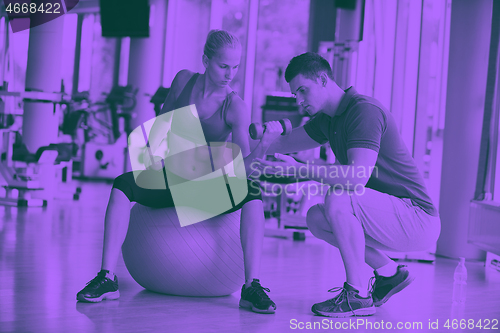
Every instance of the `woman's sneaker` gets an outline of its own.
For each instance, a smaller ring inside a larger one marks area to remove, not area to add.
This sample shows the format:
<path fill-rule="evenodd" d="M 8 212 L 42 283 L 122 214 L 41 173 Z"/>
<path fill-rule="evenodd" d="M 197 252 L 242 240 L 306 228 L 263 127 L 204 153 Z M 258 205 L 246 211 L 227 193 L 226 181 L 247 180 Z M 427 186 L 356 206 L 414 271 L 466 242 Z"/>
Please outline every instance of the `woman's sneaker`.
<path fill-rule="evenodd" d="M 351 286 L 346 281 L 343 287 L 339 287 L 330 289 L 329 292 L 340 292 L 336 297 L 320 303 L 317 303 L 312 306 L 312 310 L 315 314 L 330 317 L 341 318 L 353 316 L 367 316 L 375 314 L 376 310 L 373 304 L 372 296 L 364 297 L 359 296 L 359 291 Z"/>
<path fill-rule="evenodd" d="M 374 282 L 370 291 L 372 295 L 374 304 L 377 308 L 382 305 L 389 300 L 390 297 L 397 293 L 401 291 L 413 282 L 414 278 L 409 272 L 406 265 L 399 265 L 397 268 L 397 272 L 392 276 L 388 277 L 382 276 L 377 273 L 377 271 L 374 271 L 375 276 L 370 279 L 370 285 L 374 278 Z"/>
<path fill-rule="evenodd" d="M 270 292 L 270 290 L 261 286 L 258 279 L 253 279 L 249 288 L 247 288 L 243 285 L 241 293 L 241 298 L 239 302 L 239 306 L 244 308 L 251 309 L 253 312 L 269 314 L 275 313 L 276 307 L 275 303 L 270 299 L 266 292 Z"/>
<path fill-rule="evenodd" d="M 105 270 L 101 270 L 94 279 L 89 282 L 84 289 L 77 293 L 77 300 L 84 302 L 99 302 L 105 299 L 118 299 L 120 295 L 118 288 L 118 280 L 115 274 L 114 280 L 112 280 L 105 275 L 109 272 Z"/>

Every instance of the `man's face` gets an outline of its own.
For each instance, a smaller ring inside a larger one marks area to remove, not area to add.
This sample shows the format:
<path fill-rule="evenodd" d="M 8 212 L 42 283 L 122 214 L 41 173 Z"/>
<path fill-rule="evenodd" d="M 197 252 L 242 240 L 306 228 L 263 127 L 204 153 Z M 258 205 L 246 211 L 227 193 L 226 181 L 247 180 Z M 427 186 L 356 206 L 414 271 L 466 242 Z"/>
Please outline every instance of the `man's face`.
<path fill-rule="evenodd" d="M 321 82 L 320 78 L 313 80 L 306 78 L 301 74 L 299 74 L 289 82 L 290 87 L 291 91 L 296 97 L 296 101 L 298 105 L 302 106 L 307 113 L 312 116 L 321 111 L 322 110 L 325 98 L 324 96 L 325 92 L 325 89 Z"/>

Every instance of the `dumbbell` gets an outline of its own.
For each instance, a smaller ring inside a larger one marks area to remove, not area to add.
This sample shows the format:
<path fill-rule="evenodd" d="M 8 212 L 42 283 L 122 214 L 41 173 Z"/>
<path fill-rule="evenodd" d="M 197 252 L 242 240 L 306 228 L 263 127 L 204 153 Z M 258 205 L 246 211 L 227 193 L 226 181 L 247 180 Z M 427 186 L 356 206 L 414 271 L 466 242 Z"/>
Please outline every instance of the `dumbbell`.
<path fill-rule="evenodd" d="M 259 123 L 252 123 L 249 128 L 249 132 L 251 137 L 253 140 L 257 140 L 262 138 L 265 130 L 266 125 L 265 124 L 263 125 Z M 288 135 L 292 130 L 292 125 L 290 120 L 285 118 L 279 121 L 283 127 L 283 131 L 281 135 Z"/>

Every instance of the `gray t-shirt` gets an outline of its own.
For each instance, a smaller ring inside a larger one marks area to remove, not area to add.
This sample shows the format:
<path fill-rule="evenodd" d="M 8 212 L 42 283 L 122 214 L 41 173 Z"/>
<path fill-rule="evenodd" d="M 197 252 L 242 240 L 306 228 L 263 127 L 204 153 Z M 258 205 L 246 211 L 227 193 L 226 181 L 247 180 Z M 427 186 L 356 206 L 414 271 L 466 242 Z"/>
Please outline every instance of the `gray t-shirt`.
<path fill-rule="evenodd" d="M 392 114 L 385 109 L 376 99 L 356 93 L 358 92 L 352 87 L 346 90 L 336 115 L 332 117 L 320 112 L 304 125 L 305 132 L 313 139 L 322 144 L 329 142 L 336 158 L 343 165 L 348 165 L 347 150 L 353 148 L 367 148 L 378 152 L 376 167 L 365 187 L 401 198 L 410 198 L 414 204 L 419 206 L 430 215 L 438 217 L 438 212 L 428 194 L 422 177 L 411 155 L 405 145 L 400 135 Z"/>

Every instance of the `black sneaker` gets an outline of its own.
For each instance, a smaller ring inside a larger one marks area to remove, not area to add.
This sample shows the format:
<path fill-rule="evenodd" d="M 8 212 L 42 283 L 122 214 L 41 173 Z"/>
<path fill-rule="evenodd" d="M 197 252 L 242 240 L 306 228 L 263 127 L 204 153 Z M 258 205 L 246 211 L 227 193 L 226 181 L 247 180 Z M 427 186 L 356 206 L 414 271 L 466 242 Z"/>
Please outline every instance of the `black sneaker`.
<path fill-rule="evenodd" d="M 118 299 L 120 295 L 118 288 L 118 280 L 115 275 L 114 281 L 106 277 L 107 271 L 101 270 L 94 279 L 87 283 L 86 287 L 80 291 L 77 295 L 77 300 L 84 302 L 99 302 L 105 299 Z"/>
<path fill-rule="evenodd" d="M 379 275 L 375 269 L 374 274 L 376 275 L 369 280 L 371 285 L 374 278 L 374 282 L 370 291 L 372 295 L 373 301 L 375 306 L 378 307 L 382 305 L 389 300 L 390 297 L 397 293 L 401 291 L 413 282 L 414 278 L 409 272 L 406 265 L 400 265 L 397 267 L 397 271 L 393 276 L 387 277 Z"/>
<path fill-rule="evenodd" d="M 270 314 L 275 313 L 276 307 L 275 303 L 270 299 L 266 292 L 270 292 L 269 288 L 265 288 L 260 285 L 259 279 L 254 279 L 251 283 L 251 287 L 247 288 L 243 285 L 241 293 L 241 298 L 239 304 L 240 307 L 251 309 L 253 312 Z"/>
<path fill-rule="evenodd" d="M 359 296 L 359 291 L 351 286 L 346 281 L 343 287 L 339 287 L 330 289 L 329 292 L 340 292 L 336 297 L 320 303 L 317 303 L 312 306 L 312 310 L 315 314 L 330 317 L 341 318 L 353 316 L 367 316 L 375 314 L 376 310 L 373 304 L 372 296 L 364 297 Z"/>

